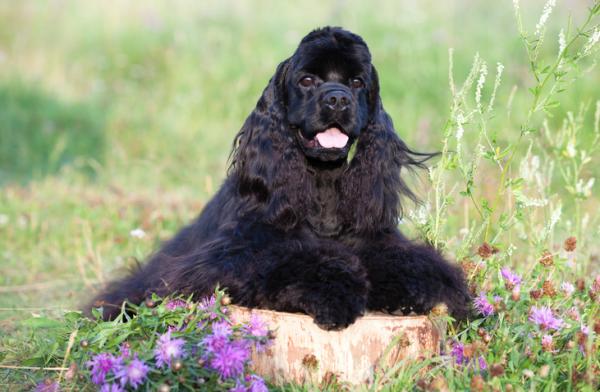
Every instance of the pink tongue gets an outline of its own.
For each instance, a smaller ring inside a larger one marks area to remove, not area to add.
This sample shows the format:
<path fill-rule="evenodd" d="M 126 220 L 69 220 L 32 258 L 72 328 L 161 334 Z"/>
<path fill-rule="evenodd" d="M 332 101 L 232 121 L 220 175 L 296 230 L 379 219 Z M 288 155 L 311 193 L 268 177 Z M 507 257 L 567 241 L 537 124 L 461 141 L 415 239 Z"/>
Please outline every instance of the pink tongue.
<path fill-rule="evenodd" d="M 321 146 L 325 148 L 342 148 L 346 145 L 348 140 L 348 136 L 344 134 L 337 128 L 333 127 L 328 129 L 323 132 L 317 134 L 315 137 Z"/>

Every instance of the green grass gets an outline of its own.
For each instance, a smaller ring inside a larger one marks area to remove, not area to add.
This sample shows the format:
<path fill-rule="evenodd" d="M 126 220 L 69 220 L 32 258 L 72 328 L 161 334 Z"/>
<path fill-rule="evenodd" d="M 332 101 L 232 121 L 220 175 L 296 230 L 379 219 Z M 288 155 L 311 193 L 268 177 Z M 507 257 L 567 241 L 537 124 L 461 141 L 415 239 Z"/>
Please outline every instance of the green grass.
<path fill-rule="evenodd" d="M 597 157 L 582 167 L 564 157 L 565 143 L 559 144 L 560 127 L 568 112 L 578 112 L 582 104 L 589 108 L 578 124 L 576 149 L 585 149 L 594 140 L 594 110 L 600 78 L 598 70 L 584 71 L 595 63 L 591 57 L 577 66 L 581 76 L 556 98 L 561 104 L 546 113 L 538 111 L 530 117 L 531 127 L 540 130 L 545 117 L 552 131 L 547 139 L 539 132 L 519 138 L 533 96 L 526 90 L 536 85 L 510 2 L 452 1 L 380 1 L 376 5 L 356 0 L 327 2 L 310 0 L 294 3 L 271 1 L 134 2 L 72 1 L 44 1 L 0 2 L 0 363 L 21 365 L 37 347 L 20 321 L 36 313 L 59 317 L 64 309 L 75 309 L 105 282 L 141 260 L 200 211 L 224 178 L 231 141 L 279 63 L 293 52 L 300 38 L 318 25 L 341 25 L 361 35 L 368 43 L 381 79 L 383 104 L 394 120 L 399 135 L 417 150 L 442 151 L 446 133 L 457 125 L 448 84 L 448 48 L 453 48 L 453 73 L 458 86 L 467 77 L 476 53 L 487 62 L 489 73 L 482 95 L 489 100 L 497 61 L 505 67 L 492 115 L 484 121 L 473 120 L 466 126 L 462 142 L 464 162 L 446 160 L 432 183 L 423 175 L 416 187 L 442 219 L 404 225 L 407 232 L 439 244 L 452 259 L 477 259 L 477 247 L 485 240 L 503 250 L 488 270 L 497 272 L 499 265 L 512 265 L 521 273 L 533 271 L 543 249 L 556 250 L 568 235 L 579 237 L 575 268 L 565 267 L 550 277 L 569 280 L 598 273 L 599 198 L 595 186 L 586 198 L 568 190 L 575 170 L 582 180 L 600 176 Z M 547 208 L 517 210 L 513 188 L 503 183 L 497 166 L 508 159 L 483 157 L 473 177 L 460 171 L 468 168 L 484 124 L 496 148 L 514 147 L 515 161 L 507 176 L 516 178 L 530 144 L 542 161 L 541 171 L 554 168 L 543 194 L 525 182 L 523 193 L 550 200 Z M 548 24 L 538 63 L 550 64 L 558 54 L 558 32 L 572 14 L 573 26 L 581 24 L 592 1 L 559 2 Z M 523 23 L 531 34 L 544 6 L 543 0 L 521 4 Z M 0 371 L 0 384 L 33 383 L 46 374 L 17 371 Z M 563 215 L 547 236 L 530 235 L 542 233 L 559 202 Z M 392 380 L 403 388 L 416 380 L 409 369 Z M 457 375 L 448 382 L 455 387 L 468 385 L 471 374 Z M 142 240 L 129 235 L 137 227 L 148 233 Z M 472 198 L 460 192 L 471 177 Z M 442 189 L 449 199 L 436 198 L 431 190 Z M 492 211 L 479 215 L 476 209 L 488 204 Z M 508 225 L 503 215 L 520 214 Z M 503 356 L 501 343 L 490 356 Z M 457 148 L 452 135 L 449 152 Z M 510 326 L 503 325 L 502 334 L 511 332 Z M 473 106 L 473 91 L 469 91 L 469 105 Z M 467 327 L 460 336 L 471 336 Z"/>

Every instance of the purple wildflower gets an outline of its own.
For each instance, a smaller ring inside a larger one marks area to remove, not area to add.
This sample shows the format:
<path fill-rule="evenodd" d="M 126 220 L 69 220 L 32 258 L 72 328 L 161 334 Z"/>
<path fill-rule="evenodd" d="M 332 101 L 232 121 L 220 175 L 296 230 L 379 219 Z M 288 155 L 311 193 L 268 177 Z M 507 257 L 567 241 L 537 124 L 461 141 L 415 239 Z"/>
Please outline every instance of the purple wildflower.
<path fill-rule="evenodd" d="M 219 350 L 215 352 L 213 357 L 210 362 L 210 367 L 218 372 L 223 379 L 238 376 L 243 372 L 245 363 L 248 359 L 250 355 L 248 347 L 244 342 L 237 341 L 226 345 Z"/>
<path fill-rule="evenodd" d="M 490 303 L 485 295 L 485 293 L 481 293 L 474 301 L 474 305 L 475 309 L 485 317 L 492 315 L 494 313 L 494 309 L 491 303 Z"/>
<path fill-rule="evenodd" d="M 131 354 L 130 349 L 130 344 L 126 342 L 120 345 L 120 357 L 124 359 L 127 358 L 129 358 Z"/>
<path fill-rule="evenodd" d="M 37 384 L 34 391 L 37 392 L 59 392 L 60 390 L 59 384 L 57 382 L 50 379 L 47 379 Z"/>
<path fill-rule="evenodd" d="M 121 386 L 125 386 L 128 382 L 135 390 L 144 380 L 149 370 L 149 368 L 144 362 L 140 360 L 136 356 L 127 365 L 121 366 L 117 372 L 115 373 L 116 377 L 120 379 Z"/>
<path fill-rule="evenodd" d="M 451 354 L 454 358 L 455 362 L 460 365 L 464 364 L 466 362 L 466 358 L 464 356 L 464 345 L 461 343 L 455 342 L 452 347 Z"/>
<path fill-rule="evenodd" d="M 104 383 L 107 373 L 114 371 L 121 363 L 123 359 L 115 357 L 113 355 L 106 353 L 101 353 L 96 355 L 89 361 L 85 364 L 90 368 L 92 382 L 98 385 Z"/>
<path fill-rule="evenodd" d="M 266 325 L 260 318 L 256 313 L 252 313 L 250 319 L 243 329 L 245 333 L 252 336 L 263 337 L 268 335 L 268 329 Z"/>
<path fill-rule="evenodd" d="M 479 370 L 486 370 L 488 366 L 487 367 L 487 362 L 486 362 L 484 357 L 482 356 L 481 355 L 478 359 L 479 366 Z"/>
<path fill-rule="evenodd" d="M 187 304 L 186 302 L 180 299 L 172 299 L 174 300 L 169 300 L 166 305 L 166 309 L 170 311 L 177 310 L 175 309 L 181 308 L 185 308 Z"/>
<path fill-rule="evenodd" d="M 205 297 L 207 298 L 202 299 L 198 305 L 198 309 L 205 312 L 210 312 L 210 316 L 209 316 L 211 320 L 217 318 L 217 314 L 214 311 L 214 310 L 216 306 L 216 298 L 213 294 L 211 297 Z"/>
<path fill-rule="evenodd" d="M 112 384 L 105 384 L 100 388 L 100 392 L 125 392 L 125 390 L 118 384 L 114 383 Z"/>
<path fill-rule="evenodd" d="M 562 328 L 563 324 L 563 320 L 559 318 L 554 317 L 552 311 L 549 307 L 545 307 L 538 308 L 533 306 L 530 313 L 529 320 L 539 326 L 543 330 L 547 330 L 551 329 L 558 330 Z"/>
<path fill-rule="evenodd" d="M 236 380 L 236 385 L 232 388 L 229 389 L 229 392 L 247 392 L 247 390 L 244 384 L 240 383 L 239 379 L 237 382 Z"/>
<path fill-rule="evenodd" d="M 250 377 L 251 379 L 251 383 L 249 389 L 248 387 L 248 392 L 268 392 L 268 389 L 263 379 L 260 377 L 256 375 L 252 375 Z"/>
<path fill-rule="evenodd" d="M 224 347 L 229 343 L 229 338 L 232 332 L 231 326 L 225 321 L 221 321 L 213 324 L 212 327 L 212 333 L 206 336 L 202 341 L 205 347 L 205 350 L 209 353 L 214 353 L 220 350 Z"/>
<path fill-rule="evenodd" d="M 583 324 L 581 326 L 581 331 L 584 335 L 588 336 L 590 331 L 588 326 L 587 326 Z"/>
<path fill-rule="evenodd" d="M 508 267 L 505 267 L 501 269 L 501 274 L 503 278 L 505 281 L 505 285 L 507 289 L 511 289 L 514 287 L 519 286 L 522 281 L 521 277 L 520 277 L 511 271 Z"/>
<path fill-rule="evenodd" d="M 158 341 L 157 346 L 154 351 L 157 367 L 163 367 L 164 365 L 171 366 L 171 360 L 183 357 L 185 353 L 183 349 L 184 343 L 185 345 L 185 340 L 181 338 L 171 339 L 171 331 L 169 330 L 168 332 L 160 336 Z"/>

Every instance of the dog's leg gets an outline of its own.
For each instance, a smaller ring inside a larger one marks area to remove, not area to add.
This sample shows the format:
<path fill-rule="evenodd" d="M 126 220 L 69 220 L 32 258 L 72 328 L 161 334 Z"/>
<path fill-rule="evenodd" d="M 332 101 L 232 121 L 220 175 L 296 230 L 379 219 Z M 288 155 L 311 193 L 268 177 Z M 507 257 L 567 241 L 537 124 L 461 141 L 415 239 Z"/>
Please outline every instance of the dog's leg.
<path fill-rule="evenodd" d="M 457 319 L 465 318 L 468 314 L 470 298 L 462 272 L 458 267 L 450 264 L 435 250 L 430 246 L 413 243 L 403 238 L 399 232 L 389 234 L 383 234 L 377 240 L 365 242 L 358 252 L 361 261 L 368 271 L 368 278 L 371 284 L 368 300 L 367 308 L 371 310 L 384 310 L 388 311 L 401 310 L 405 313 L 413 311 L 419 314 L 428 313 L 436 304 L 445 303 L 450 313 Z"/>

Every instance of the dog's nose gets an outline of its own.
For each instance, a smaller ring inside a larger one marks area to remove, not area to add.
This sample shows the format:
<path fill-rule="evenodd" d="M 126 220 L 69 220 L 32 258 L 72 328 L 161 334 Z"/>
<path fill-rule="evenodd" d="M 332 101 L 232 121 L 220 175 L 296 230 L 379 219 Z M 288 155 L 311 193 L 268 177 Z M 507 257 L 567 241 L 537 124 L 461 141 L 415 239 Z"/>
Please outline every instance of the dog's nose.
<path fill-rule="evenodd" d="M 351 96 L 349 93 L 342 90 L 334 90 L 326 93 L 323 97 L 322 101 L 325 106 L 332 110 L 337 111 L 342 111 L 347 109 L 350 104 L 351 100 Z"/>

